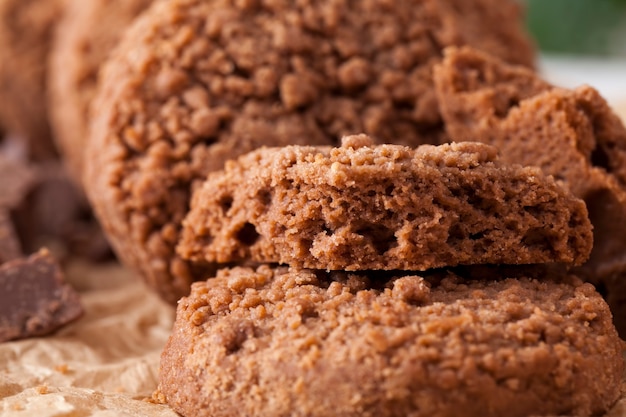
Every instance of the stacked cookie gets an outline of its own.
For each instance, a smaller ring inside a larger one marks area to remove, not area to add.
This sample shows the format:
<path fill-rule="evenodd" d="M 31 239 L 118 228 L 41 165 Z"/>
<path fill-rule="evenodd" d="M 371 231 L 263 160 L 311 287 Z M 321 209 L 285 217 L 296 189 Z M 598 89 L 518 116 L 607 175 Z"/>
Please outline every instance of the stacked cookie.
<path fill-rule="evenodd" d="M 538 169 L 500 163 L 493 147 L 472 142 L 411 148 L 394 145 L 375 145 L 366 135 L 345 137 L 341 148 L 295 146 L 259 149 L 226 164 L 225 170 L 212 173 L 194 197 L 178 249 L 181 257 L 220 263 L 254 261 L 262 266 L 219 269 L 215 278 L 193 284 L 190 296 L 180 299 L 174 330 L 161 358 L 160 398 L 186 417 L 247 415 L 292 416 L 591 415 L 603 412 L 618 398 L 623 365 L 621 345 L 606 304 L 591 285 L 564 271 L 562 264 L 583 264 L 591 249 L 592 232 L 585 205 Z"/>
<path fill-rule="evenodd" d="M 389 142 L 414 145 L 443 141 L 445 136 L 434 92 L 431 68 L 441 60 L 444 47 L 463 44 L 486 50 L 508 61 L 532 67 L 534 53 L 522 30 L 519 8 L 513 1 L 479 0 L 405 0 L 285 1 L 168 0 L 155 2 L 134 22 L 100 72 L 100 88 L 94 100 L 86 158 L 84 183 L 92 204 L 121 260 L 139 273 L 165 299 L 172 303 L 188 293 L 192 282 L 215 272 L 214 265 L 206 262 L 188 262 L 176 253 L 182 221 L 187 213 L 193 192 L 209 172 L 223 168 L 224 162 L 261 146 L 308 145 L 336 145 L 344 134 L 367 133 L 380 143 Z"/>
<path fill-rule="evenodd" d="M 434 70 L 435 84 L 445 128 L 451 140 L 467 140 L 485 142 L 498 147 L 505 162 L 540 166 L 544 172 L 553 175 L 570 188 L 575 195 L 585 201 L 594 227 L 594 246 L 589 260 L 575 272 L 603 292 L 612 309 L 618 329 L 623 338 L 626 331 L 626 127 L 596 90 L 584 85 L 573 91 L 557 88 L 544 81 L 535 73 L 518 66 L 509 65 L 490 55 L 468 48 L 452 48 L 447 50 L 445 58 Z"/>

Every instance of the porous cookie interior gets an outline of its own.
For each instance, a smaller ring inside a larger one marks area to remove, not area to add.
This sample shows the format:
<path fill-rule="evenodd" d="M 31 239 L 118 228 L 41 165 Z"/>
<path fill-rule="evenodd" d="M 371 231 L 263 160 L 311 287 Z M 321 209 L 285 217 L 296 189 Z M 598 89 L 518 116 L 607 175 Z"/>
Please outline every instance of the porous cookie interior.
<path fill-rule="evenodd" d="M 160 389 L 173 409 L 187 416 L 278 415 L 316 416 L 541 415 L 589 415 L 602 412 L 617 399 L 622 369 L 621 344 L 612 325 L 609 309 L 590 284 L 583 284 L 571 277 L 558 282 L 545 276 L 535 279 L 517 272 L 512 279 L 501 273 L 473 273 L 470 281 L 443 270 L 434 275 L 355 273 L 330 273 L 263 266 L 257 269 L 239 268 L 221 270 L 216 278 L 194 284 L 191 295 L 181 300 L 173 333 L 162 355 Z"/>
<path fill-rule="evenodd" d="M 171 302 L 184 293 L 203 265 L 185 263 L 173 253 L 182 220 L 186 213 L 194 183 L 210 171 L 222 168 L 224 161 L 263 145 L 310 144 L 334 144 L 343 133 L 366 132 L 381 141 L 411 144 L 439 141 L 443 133 L 432 87 L 431 69 L 445 45 L 469 43 L 490 49 L 497 43 L 510 60 L 532 61 L 532 52 L 518 26 L 518 7 L 511 2 L 498 2 L 498 8 L 488 7 L 493 1 L 475 0 L 477 11 L 463 13 L 461 2 L 384 0 L 296 2 L 287 7 L 284 2 L 176 0 L 157 4 L 135 23 L 103 72 L 103 84 L 95 105 L 88 155 L 87 190 L 121 258 L 139 270 Z M 463 25 L 464 19 L 476 21 L 479 12 L 485 25 Z M 494 25 L 503 30 L 490 31 Z"/>
<path fill-rule="evenodd" d="M 585 205 L 535 168 L 504 165 L 496 160 L 496 148 L 478 143 L 459 143 L 437 146 L 424 145 L 415 149 L 394 145 L 374 145 L 369 136 L 345 136 L 342 148 L 289 147 L 260 149 L 227 164 L 226 170 L 211 174 L 201 190 L 195 194 L 191 210 L 185 221 L 179 252 L 185 258 L 215 262 L 229 262 L 249 259 L 261 262 L 278 262 L 308 268 L 339 270 L 385 269 L 418 270 L 463 264 L 524 264 L 550 262 L 584 263 L 591 249 L 592 233 Z"/>

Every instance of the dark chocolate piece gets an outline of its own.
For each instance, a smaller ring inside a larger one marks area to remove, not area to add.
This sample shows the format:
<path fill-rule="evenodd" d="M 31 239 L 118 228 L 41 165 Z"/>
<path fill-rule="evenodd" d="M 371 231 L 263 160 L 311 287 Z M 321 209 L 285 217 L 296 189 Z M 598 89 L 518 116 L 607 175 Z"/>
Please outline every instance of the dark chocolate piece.
<path fill-rule="evenodd" d="M 35 179 L 33 171 L 24 164 L 16 160 L 11 159 L 6 155 L 0 153 L 0 208 L 12 209 L 19 205 L 23 200 L 31 187 Z"/>
<path fill-rule="evenodd" d="M 0 206 L 0 264 L 21 257 L 22 253 L 19 241 L 17 237 L 8 211 L 3 209 Z"/>
<path fill-rule="evenodd" d="M 0 342 L 16 339 L 46 335 L 75 320 L 81 316 L 83 311 L 78 295 L 71 286 L 65 283 L 59 265 L 46 249 L 44 249 L 26 259 L 19 259 L 8 262 L 0 266 Z"/>
<path fill-rule="evenodd" d="M 105 238 L 93 216 L 87 201 L 60 163 L 56 162 L 51 162 L 44 164 L 38 164 L 35 168 L 36 180 L 28 194 L 12 212 L 12 220 L 24 252 L 31 253 L 42 247 L 53 247 L 55 256 L 63 263 L 69 256 L 76 256 L 96 262 L 111 259 L 112 254 Z"/>

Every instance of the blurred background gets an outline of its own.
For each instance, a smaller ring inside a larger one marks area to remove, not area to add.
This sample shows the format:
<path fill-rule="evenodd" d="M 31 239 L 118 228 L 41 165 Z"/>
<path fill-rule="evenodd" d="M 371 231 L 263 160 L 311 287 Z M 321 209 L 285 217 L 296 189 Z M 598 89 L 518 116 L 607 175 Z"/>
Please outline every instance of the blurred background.
<path fill-rule="evenodd" d="M 526 19 L 528 27 L 543 51 L 550 53 L 584 54 L 599 57 L 608 57 L 615 56 L 626 58 L 626 0 L 525 0 L 527 9 L 526 14 Z"/>
<path fill-rule="evenodd" d="M 520 0 L 526 7 L 526 24 L 541 52 L 539 67 L 546 77 L 555 84 L 567 87 L 574 87 L 585 83 L 596 87 L 620 113 L 626 115 L 626 0 Z"/>

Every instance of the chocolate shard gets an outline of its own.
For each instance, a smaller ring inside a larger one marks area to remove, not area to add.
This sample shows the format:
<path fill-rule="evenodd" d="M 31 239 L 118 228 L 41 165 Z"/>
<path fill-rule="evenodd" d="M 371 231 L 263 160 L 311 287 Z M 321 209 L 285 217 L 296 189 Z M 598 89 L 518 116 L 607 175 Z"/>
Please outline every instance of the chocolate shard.
<path fill-rule="evenodd" d="M 78 295 L 69 284 L 64 282 L 62 272 L 57 262 L 45 248 L 29 257 L 8 262 L 0 266 L 0 342 L 30 337 L 46 335 L 77 319 L 84 313 Z"/>
<path fill-rule="evenodd" d="M 35 181 L 35 175 L 32 169 L 20 160 L 10 158 L 6 155 L 0 153 L 0 207 L 12 209 L 19 205 L 23 200 Z"/>
<path fill-rule="evenodd" d="M 8 261 L 22 257 L 22 253 L 19 241 L 10 218 L 9 212 L 0 207 L 0 265 Z"/>

